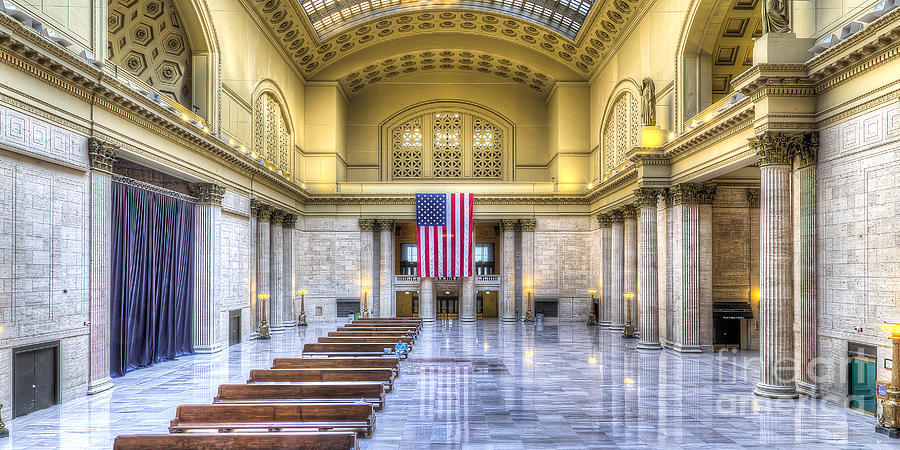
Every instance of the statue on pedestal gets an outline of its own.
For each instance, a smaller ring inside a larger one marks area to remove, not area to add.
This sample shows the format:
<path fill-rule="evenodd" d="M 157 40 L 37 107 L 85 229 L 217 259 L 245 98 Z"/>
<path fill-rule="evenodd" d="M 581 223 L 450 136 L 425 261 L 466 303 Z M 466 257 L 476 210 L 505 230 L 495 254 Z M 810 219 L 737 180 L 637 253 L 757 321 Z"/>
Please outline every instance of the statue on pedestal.
<path fill-rule="evenodd" d="M 655 85 L 651 78 L 644 78 L 642 81 L 641 91 L 642 103 L 641 117 L 643 126 L 656 126 L 656 118 L 655 109 L 656 105 L 655 90 Z"/>
<path fill-rule="evenodd" d="M 788 0 L 765 0 L 762 5 L 763 27 L 763 33 L 775 32 L 776 33 L 791 33 L 788 8 L 789 10 Z"/>

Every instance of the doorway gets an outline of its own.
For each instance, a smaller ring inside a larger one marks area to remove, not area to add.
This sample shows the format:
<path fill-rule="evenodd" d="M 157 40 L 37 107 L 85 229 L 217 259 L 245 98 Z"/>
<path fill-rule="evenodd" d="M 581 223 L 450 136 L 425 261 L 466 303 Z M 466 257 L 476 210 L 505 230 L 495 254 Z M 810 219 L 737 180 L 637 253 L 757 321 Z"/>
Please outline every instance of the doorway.
<path fill-rule="evenodd" d="M 459 300 L 458 291 L 449 291 L 443 290 L 437 292 L 437 319 L 458 319 L 458 314 Z"/>
<path fill-rule="evenodd" d="M 229 318 L 229 346 L 235 345 L 241 343 L 241 326 L 240 322 L 241 318 L 241 310 L 231 310 Z"/>
<path fill-rule="evenodd" d="M 496 318 L 499 314 L 498 304 L 499 300 L 499 291 L 478 291 L 476 295 L 476 305 L 477 317 L 478 319 L 489 318 Z"/>
<path fill-rule="evenodd" d="M 876 351 L 873 346 L 849 343 L 849 375 L 848 379 L 849 407 L 874 416 L 876 409 Z"/>
<path fill-rule="evenodd" d="M 713 307 L 714 349 L 729 348 L 741 348 L 742 336 L 742 327 L 744 329 L 745 319 L 753 319 L 753 314 L 750 304 L 746 302 L 714 302 Z"/>
<path fill-rule="evenodd" d="M 395 293 L 397 317 L 418 317 L 419 305 L 419 296 L 417 291 L 399 291 Z"/>
<path fill-rule="evenodd" d="M 14 350 L 13 367 L 13 418 L 19 417 L 57 404 L 59 396 L 58 372 L 59 362 L 59 342 L 54 342 L 19 348 Z"/>

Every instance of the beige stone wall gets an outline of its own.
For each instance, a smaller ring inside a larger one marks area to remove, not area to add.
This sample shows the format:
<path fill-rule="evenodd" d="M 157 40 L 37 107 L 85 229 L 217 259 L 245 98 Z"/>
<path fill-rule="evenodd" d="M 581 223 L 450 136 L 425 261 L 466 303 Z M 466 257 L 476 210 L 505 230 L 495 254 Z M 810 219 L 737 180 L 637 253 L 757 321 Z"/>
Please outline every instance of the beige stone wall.
<path fill-rule="evenodd" d="M 357 218 L 308 217 L 298 220 L 294 237 L 294 263 L 298 289 L 306 289 L 306 312 L 309 321 L 333 320 L 336 316 L 336 298 L 361 298 L 360 273 L 360 235 Z M 317 307 L 322 307 L 322 315 L 317 315 Z"/>
<path fill-rule="evenodd" d="M 0 379 L 10 381 L 0 384 L 0 404 L 12 405 L 12 349 L 37 343 L 60 341 L 61 400 L 67 400 L 82 395 L 86 390 L 88 379 L 89 339 L 90 305 L 89 292 L 90 232 L 89 181 L 86 173 L 16 154 L 0 137 L 0 327 Z M 0 110 L 4 125 L 2 129 L 4 137 L 9 138 L 11 117 L 19 117 L 9 110 Z M 27 143 L 33 143 L 32 127 L 27 128 Z M 40 152 L 42 148 L 32 147 L 31 151 Z M 46 157 L 52 157 L 48 147 Z"/>
<path fill-rule="evenodd" d="M 842 401 L 847 392 L 846 367 L 849 341 L 878 346 L 878 380 L 889 380 L 889 372 L 884 367 L 884 358 L 891 358 L 889 341 L 880 326 L 883 321 L 900 318 L 900 303 L 896 300 L 900 287 L 900 247 L 897 242 L 897 219 L 900 208 L 900 186 L 897 168 L 900 163 L 900 104 L 894 102 L 841 123 L 824 128 L 821 132 L 817 187 L 818 204 L 817 229 L 818 236 L 819 352 L 824 361 L 825 381 L 822 385 L 825 396 L 835 401 Z"/>
<path fill-rule="evenodd" d="M 713 302 L 747 302 L 750 298 L 751 270 L 751 247 L 759 244 L 758 240 L 753 242 L 750 235 L 751 229 L 749 204 L 746 195 L 746 189 L 742 187 L 730 188 L 718 186 L 712 212 L 713 231 L 712 246 L 712 290 Z"/>
<path fill-rule="evenodd" d="M 596 288 L 596 275 L 593 268 L 592 251 L 595 247 L 593 219 L 587 216 L 575 217 L 558 216 L 556 217 L 538 217 L 536 229 L 534 233 L 534 294 L 536 298 L 559 298 L 559 319 L 587 320 L 589 312 L 589 288 Z"/>
<path fill-rule="evenodd" d="M 251 258 L 255 258 L 255 254 L 251 254 L 251 239 L 255 239 L 255 230 L 250 230 L 249 199 L 234 193 L 226 192 L 222 207 L 222 213 L 219 226 L 220 234 L 220 284 L 217 290 L 219 309 L 216 342 L 224 345 L 228 345 L 229 327 L 229 312 L 241 308 L 241 328 L 242 340 L 247 339 L 254 330 L 250 321 L 250 296 L 251 278 L 250 274 Z"/>

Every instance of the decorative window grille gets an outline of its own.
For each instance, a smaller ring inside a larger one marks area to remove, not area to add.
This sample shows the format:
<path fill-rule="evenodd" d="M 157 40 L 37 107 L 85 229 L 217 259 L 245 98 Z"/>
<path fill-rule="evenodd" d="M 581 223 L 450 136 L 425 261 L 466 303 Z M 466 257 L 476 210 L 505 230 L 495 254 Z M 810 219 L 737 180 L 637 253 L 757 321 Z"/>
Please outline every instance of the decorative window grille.
<path fill-rule="evenodd" d="M 504 166 L 504 129 L 487 119 L 464 112 L 443 111 L 414 117 L 390 129 L 389 140 L 386 141 L 390 149 L 390 162 L 392 178 L 502 178 Z"/>
<path fill-rule="evenodd" d="M 461 124 L 462 120 L 460 113 L 434 113 L 433 118 L 433 158 L 434 176 L 440 178 L 457 178 L 462 176 L 462 165 Z"/>
<path fill-rule="evenodd" d="M 502 173 L 502 134 L 500 129 L 484 119 L 478 118 L 473 118 L 473 158 L 474 170 L 473 175 L 477 178 L 500 178 Z"/>
<path fill-rule="evenodd" d="M 632 148 L 639 145 L 639 113 L 639 106 L 636 97 L 630 92 L 626 91 L 615 100 L 610 115 L 607 119 L 602 136 L 603 140 L 604 167 L 603 172 L 608 172 L 624 162 L 626 153 Z"/>
<path fill-rule="evenodd" d="M 398 178 L 417 178 L 422 176 L 422 157 L 423 147 L 422 118 L 418 117 L 395 128 L 392 133 L 393 165 L 393 177 Z"/>
<path fill-rule="evenodd" d="M 288 130 L 287 121 L 282 107 L 273 95 L 269 93 L 264 93 L 258 97 L 254 109 L 254 145 L 255 151 L 269 161 L 288 170 L 291 166 L 291 145 L 292 139 Z"/>

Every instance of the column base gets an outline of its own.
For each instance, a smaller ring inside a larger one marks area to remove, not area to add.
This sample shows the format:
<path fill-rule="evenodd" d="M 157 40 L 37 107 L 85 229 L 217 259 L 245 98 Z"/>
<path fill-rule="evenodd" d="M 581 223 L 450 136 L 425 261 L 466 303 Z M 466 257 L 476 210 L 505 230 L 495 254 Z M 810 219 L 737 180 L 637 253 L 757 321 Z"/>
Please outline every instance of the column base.
<path fill-rule="evenodd" d="M 476 318 L 459 318 L 460 322 L 475 322 L 476 320 Z"/>
<path fill-rule="evenodd" d="M 639 341 L 636 347 L 637 349 L 652 350 L 661 350 L 662 346 L 659 342 L 645 341 Z"/>
<path fill-rule="evenodd" d="M 612 324 L 608 327 L 610 331 L 620 332 L 620 333 L 624 331 L 624 327 L 625 328 L 623 324 Z"/>
<path fill-rule="evenodd" d="M 819 385 L 804 382 L 802 381 L 797 381 L 797 391 L 799 394 L 813 398 L 821 398 L 821 393 Z"/>
<path fill-rule="evenodd" d="M 755 395 L 766 398 L 779 399 L 789 399 L 798 398 L 798 393 L 793 385 L 786 386 L 766 384 L 764 383 L 758 383 L 753 392 Z"/>
<path fill-rule="evenodd" d="M 194 346 L 194 354 L 209 354 L 218 352 L 223 350 L 227 347 L 223 344 L 208 346 Z"/>
<path fill-rule="evenodd" d="M 278 325 L 280 326 L 271 326 L 269 330 L 271 334 L 272 333 L 280 333 L 286 331 L 283 325 Z"/>
<path fill-rule="evenodd" d="M 675 351 L 683 353 L 702 353 L 703 351 L 700 345 L 691 345 L 685 344 L 673 343 L 671 347 Z"/>
<path fill-rule="evenodd" d="M 427 323 L 431 323 L 435 322 L 435 318 L 421 318 L 423 322 Z"/>
<path fill-rule="evenodd" d="M 892 428 L 880 426 L 881 425 L 876 425 L 875 430 L 877 433 L 886 435 L 891 438 L 896 439 L 900 439 L 900 429 L 896 428 Z"/>
<path fill-rule="evenodd" d="M 115 386 L 111 379 L 112 378 L 108 376 L 101 379 L 91 382 L 88 386 L 87 394 L 92 395 L 100 393 L 109 390 Z"/>
<path fill-rule="evenodd" d="M 518 319 L 514 317 L 512 318 L 500 318 L 501 322 L 508 323 L 513 323 L 518 322 Z"/>
<path fill-rule="evenodd" d="M 609 328 L 611 324 L 611 322 L 607 321 L 602 321 L 602 319 L 599 323 L 599 326 L 602 328 Z"/>

